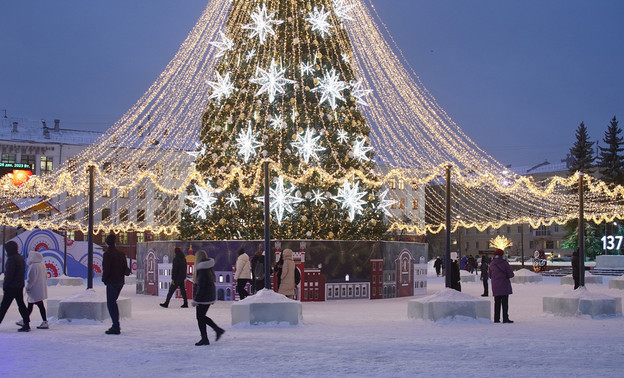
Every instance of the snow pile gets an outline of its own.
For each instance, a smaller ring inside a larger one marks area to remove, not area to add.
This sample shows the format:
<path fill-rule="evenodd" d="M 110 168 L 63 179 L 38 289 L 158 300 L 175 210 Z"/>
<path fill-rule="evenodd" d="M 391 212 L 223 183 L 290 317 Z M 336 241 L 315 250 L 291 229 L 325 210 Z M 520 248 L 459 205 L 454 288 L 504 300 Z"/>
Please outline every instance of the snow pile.
<path fill-rule="evenodd" d="M 624 290 L 624 276 L 619 276 L 621 277 L 614 278 L 610 280 L 609 281 L 609 288 L 612 289 L 619 289 Z"/>
<path fill-rule="evenodd" d="M 300 302 L 290 299 L 283 295 L 268 289 L 263 289 L 257 293 L 231 305 L 231 311 L 232 325 L 240 324 L 261 325 L 272 325 L 285 322 L 294 325 L 298 324 L 302 318 L 302 306 Z"/>
<path fill-rule="evenodd" d="M 408 317 L 412 318 L 436 321 L 447 318 L 464 317 L 475 319 L 480 318 L 490 320 L 491 313 L 489 300 L 478 298 L 449 288 L 446 288 L 433 295 L 418 299 L 408 301 Z"/>
<path fill-rule="evenodd" d="M 525 268 L 518 270 L 514 272 L 514 277 L 510 279 L 512 283 L 518 283 L 522 284 L 527 283 L 541 282 L 543 280 L 542 276 Z"/>
<path fill-rule="evenodd" d="M 543 311 L 562 316 L 590 315 L 592 317 L 622 316 L 622 298 L 609 296 L 604 294 L 590 292 L 585 286 L 578 289 L 559 293 L 552 296 L 543 298 Z"/>

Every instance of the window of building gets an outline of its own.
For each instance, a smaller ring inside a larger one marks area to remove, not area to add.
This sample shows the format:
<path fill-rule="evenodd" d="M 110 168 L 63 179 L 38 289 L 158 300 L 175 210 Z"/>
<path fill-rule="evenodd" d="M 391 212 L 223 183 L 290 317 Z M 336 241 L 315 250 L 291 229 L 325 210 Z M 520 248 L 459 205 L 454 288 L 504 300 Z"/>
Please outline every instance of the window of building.
<path fill-rule="evenodd" d="M 538 236 L 546 236 L 550 234 L 549 229 L 547 226 L 542 225 L 535 230 L 535 235 Z"/>
<path fill-rule="evenodd" d="M 53 158 L 51 157 L 45 156 L 41 156 L 40 159 L 40 166 L 41 174 L 44 174 L 52 172 L 53 168 Z"/>
<path fill-rule="evenodd" d="M 120 189 L 120 198 L 125 198 L 125 199 L 129 198 L 129 193 L 128 189 Z"/>
<path fill-rule="evenodd" d="M 146 188 L 142 186 L 141 186 L 137 188 L 137 198 L 140 199 L 145 199 L 146 193 Z"/>
<path fill-rule="evenodd" d="M 138 223 L 146 221 L 145 220 L 145 209 L 137 209 L 137 221 Z"/>
<path fill-rule="evenodd" d="M 511 228 L 512 227 L 508 226 L 506 228 L 506 233 L 509 234 L 511 233 Z"/>
<path fill-rule="evenodd" d="M 529 247 L 532 251 L 535 247 L 535 241 L 531 240 L 529 243 Z"/>
<path fill-rule="evenodd" d="M 128 209 L 124 208 L 121 208 L 119 212 L 120 222 L 127 222 L 128 220 Z"/>
<path fill-rule="evenodd" d="M 479 247 L 479 243 L 477 240 L 475 243 L 475 247 L 478 251 Z"/>
<path fill-rule="evenodd" d="M 405 182 L 403 180 L 399 180 L 398 182 L 398 186 L 399 190 L 404 190 L 405 188 Z"/>
<path fill-rule="evenodd" d="M 128 244 L 128 236 L 127 232 L 122 232 L 118 235 L 119 243 L 119 244 L 123 245 Z"/>
<path fill-rule="evenodd" d="M 554 241 L 550 240 L 547 240 L 545 244 L 546 244 L 546 249 L 553 249 L 554 247 Z"/>
<path fill-rule="evenodd" d="M 104 187 L 106 188 L 102 188 L 102 196 L 103 198 L 107 198 L 111 196 L 111 190 L 112 189 Z"/>
<path fill-rule="evenodd" d="M 517 226 L 517 232 L 518 234 L 522 234 L 522 226 Z"/>
<path fill-rule="evenodd" d="M 12 153 L 3 153 L 1 156 L 2 163 L 16 163 L 16 154 Z"/>
<path fill-rule="evenodd" d="M 399 209 L 405 209 L 405 198 L 400 198 L 399 201 Z"/>
<path fill-rule="evenodd" d="M 419 205 L 418 203 L 418 199 L 412 199 L 412 209 L 418 209 Z"/>
<path fill-rule="evenodd" d="M 145 233 L 141 232 L 138 232 L 136 233 L 137 243 L 140 243 L 145 242 Z"/>
<path fill-rule="evenodd" d="M 32 170 L 35 170 L 36 161 L 36 157 L 35 155 L 23 154 L 21 156 L 21 163 L 30 165 Z"/>
<path fill-rule="evenodd" d="M 393 190 L 396 189 L 396 184 L 395 180 L 390 180 L 388 183 L 389 188 Z"/>
<path fill-rule="evenodd" d="M 66 231 L 66 239 L 69 240 L 75 240 L 75 231 L 71 230 L 67 230 L 69 231 Z"/>
<path fill-rule="evenodd" d="M 108 220 L 110 216 L 111 212 L 110 208 L 104 208 L 103 210 L 102 208 L 101 217 L 102 221 Z"/>

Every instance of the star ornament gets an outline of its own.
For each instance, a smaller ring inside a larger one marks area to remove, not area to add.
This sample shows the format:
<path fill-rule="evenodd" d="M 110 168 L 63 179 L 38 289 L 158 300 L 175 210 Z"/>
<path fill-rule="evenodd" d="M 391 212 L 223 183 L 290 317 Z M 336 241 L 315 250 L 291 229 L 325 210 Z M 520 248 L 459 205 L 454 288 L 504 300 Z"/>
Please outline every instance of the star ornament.
<path fill-rule="evenodd" d="M 209 44 L 214 46 L 219 50 L 217 54 L 216 53 L 216 57 L 220 57 L 224 55 L 227 51 L 232 50 L 234 46 L 234 42 L 233 40 L 228 38 L 223 32 L 220 32 L 221 41 L 214 41 Z"/>
<path fill-rule="evenodd" d="M 322 204 L 325 199 L 325 194 L 320 190 L 313 190 L 312 192 L 313 196 L 312 201 L 315 205 L 319 205 Z"/>
<path fill-rule="evenodd" d="M 301 62 L 300 65 L 301 72 L 303 75 L 308 74 L 313 74 L 314 72 L 314 65 L 311 63 Z"/>
<path fill-rule="evenodd" d="M 321 137 L 320 135 L 316 136 L 315 135 L 314 131 L 308 128 L 305 132 L 297 135 L 296 140 L 292 142 L 292 146 L 297 149 L 297 155 L 300 155 L 307 165 L 311 157 L 318 161 L 320 159 L 317 153 L 325 150 L 325 148 L 318 145 L 318 141 Z"/>
<path fill-rule="evenodd" d="M 345 130 L 341 129 L 337 131 L 337 138 L 339 142 L 343 143 L 347 143 L 349 140 L 349 136 L 347 132 Z"/>
<path fill-rule="evenodd" d="M 292 194 L 298 189 L 293 185 L 286 189 L 284 185 L 284 178 L 279 176 L 275 188 L 269 188 L 269 211 L 275 213 L 279 226 L 286 214 L 294 212 L 294 209 L 297 204 L 303 201 L 303 199 Z M 264 203 L 264 196 L 260 196 L 255 199 Z"/>
<path fill-rule="evenodd" d="M 273 102 L 278 93 L 285 94 L 284 85 L 295 83 L 295 81 L 284 77 L 286 70 L 278 71 L 277 66 L 273 58 L 269 70 L 267 71 L 258 66 L 257 69 L 259 76 L 249 80 L 252 83 L 260 85 L 260 89 L 256 92 L 255 97 L 265 93 L 269 94 L 269 102 Z"/>
<path fill-rule="evenodd" d="M 373 91 L 371 90 L 362 89 L 362 80 L 357 80 L 359 81 L 353 81 L 349 84 L 351 84 L 351 92 L 352 96 L 356 99 L 356 103 L 361 105 L 368 106 L 368 103 L 365 101 L 364 97 L 368 96 Z"/>
<path fill-rule="evenodd" d="M 206 151 L 206 146 L 200 143 L 196 142 L 195 143 L 195 149 L 192 151 L 186 151 L 188 155 L 192 156 L 194 159 L 195 160 L 200 156 L 204 155 Z"/>
<path fill-rule="evenodd" d="M 236 89 L 230 79 L 230 75 L 229 71 L 223 78 L 219 72 L 216 72 L 216 81 L 207 81 L 207 84 L 211 86 L 214 92 L 209 96 L 209 100 L 210 99 L 216 98 L 217 102 L 220 102 L 222 98 L 228 98 L 233 92 Z"/>
<path fill-rule="evenodd" d="M 270 122 L 270 126 L 274 128 L 276 131 L 280 131 L 285 126 L 285 122 L 283 116 L 280 114 L 276 114 L 278 115 L 273 115 L 273 116 Z"/>
<path fill-rule="evenodd" d="M 354 157 L 362 161 L 367 161 L 371 160 L 365 154 L 370 151 L 374 148 L 373 147 L 367 146 L 365 145 L 366 141 L 363 137 L 362 139 L 357 139 L 354 143 L 353 149 L 353 153 Z"/>
<path fill-rule="evenodd" d="M 246 131 L 241 130 L 236 140 L 237 145 L 238 149 L 238 154 L 243 156 L 244 163 L 247 163 L 251 157 L 256 155 L 256 149 L 263 146 L 263 143 L 257 140 L 259 132 L 253 133 L 250 122 Z"/>
<path fill-rule="evenodd" d="M 210 187 L 206 188 L 195 184 L 197 195 L 187 196 L 187 199 L 195 203 L 195 206 L 192 208 L 190 213 L 191 215 L 196 214 L 203 219 L 206 219 L 206 211 L 212 211 L 212 206 L 216 203 L 217 199 L 214 194 Z"/>
<path fill-rule="evenodd" d="M 349 213 L 349 220 L 352 222 L 354 219 L 356 214 L 362 214 L 363 206 L 366 202 L 361 199 L 366 196 L 368 192 L 359 190 L 359 183 L 352 184 L 347 181 L 345 181 L 342 188 L 339 189 L 337 195 L 333 197 L 334 200 L 340 203 L 342 209 L 348 209 Z"/>
<path fill-rule="evenodd" d="M 234 193 L 232 193 L 228 195 L 225 200 L 228 205 L 232 208 L 237 208 L 237 202 L 241 201 L 240 200 Z"/>
<path fill-rule="evenodd" d="M 332 109 L 335 109 L 337 105 L 335 100 L 340 100 L 344 101 L 344 97 L 342 96 L 341 92 L 347 88 L 346 83 L 340 80 L 339 75 L 335 71 L 335 69 L 330 70 L 332 71 L 326 73 L 322 79 L 318 79 L 319 83 L 316 87 L 311 90 L 311 92 L 321 92 L 321 98 L 319 103 L 321 104 L 327 101 Z"/>
<path fill-rule="evenodd" d="M 394 216 L 390 213 L 389 208 L 393 205 L 397 203 L 397 201 L 396 200 L 386 199 L 386 196 L 389 190 L 389 189 L 384 190 L 379 196 L 380 201 L 378 207 L 378 209 L 382 210 L 387 216 L 391 217 Z"/>
<path fill-rule="evenodd" d="M 275 25 L 279 25 L 283 23 L 283 20 L 275 20 L 274 16 L 276 12 L 274 10 L 271 14 L 267 14 L 266 4 L 264 4 L 261 6 L 259 5 L 256 12 L 251 14 L 252 23 L 242 26 L 243 29 L 251 30 L 249 37 L 251 38 L 258 36 L 261 44 L 264 44 L 268 34 L 275 36 L 276 34 L 272 27 Z"/>
<path fill-rule="evenodd" d="M 335 14 L 342 20 L 353 20 L 353 19 L 348 13 L 351 9 L 355 7 L 357 5 L 352 4 L 348 5 L 345 4 L 346 0 L 333 0 L 334 10 Z"/>
<path fill-rule="evenodd" d="M 323 5 L 320 10 L 316 6 L 313 12 L 308 12 L 308 18 L 304 19 L 312 25 L 312 30 L 320 33 L 321 37 L 330 36 L 331 32 L 328 30 L 333 27 L 328 21 L 328 17 L 330 16 L 330 12 L 325 12 Z"/>

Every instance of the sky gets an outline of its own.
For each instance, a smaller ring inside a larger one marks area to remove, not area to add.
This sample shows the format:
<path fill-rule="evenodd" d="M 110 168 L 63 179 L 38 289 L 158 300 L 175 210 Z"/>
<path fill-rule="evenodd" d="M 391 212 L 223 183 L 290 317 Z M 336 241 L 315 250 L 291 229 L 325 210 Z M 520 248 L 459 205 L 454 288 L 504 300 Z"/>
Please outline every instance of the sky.
<path fill-rule="evenodd" d="M 575 139 L 574 133 L 581 121 L 587 126 L 592 140 L 601 140 L 612 116 L 624 117 L 624 25 L 621 21 L 624 2 L 616 0 L 371 0 L 414 72 L 445 111 L 481 148 L 505 165 L 530 166 L 547 161 L 557 163 L 566 156 Z M 0 117 L 6 112 L 11 117 L 52 120 L 59 117 L 64 128 L 104 131 L 126 112 L 157 77 L 175 53 L 207 4 L 207 0 L 110 0 L 103 2 L 76 0 L 34 0 L 26 1 L 4 0 L 0 4 Z"/>
<path fill-rule="evenodd" d="M 158 306 L 165 298 L 135 294 L 133 285 L 125 285 L 120 296 L 131 300 L 131 318 L 121 318 L 121 335 L 104 335 L 111 322 L 80 319 L 57 319 L 50 314 L 50 328 L 46 330 L 35 329 L 42 319 L 36 307 L 31 316 L 31 332 L 18 333 L 15 323 L 20 318 L 16 305 L 12 305 L 0 327 L 0 350 L 4 351 L 0 364 L 0 374 L 4 377 L 137 377 L 287 377 L 484 377 L 621 377 L 624 329 L 624 317 L 557 316 L 543 311 L 542 298 L 560 296 L 573 297 L 572 285 L 561 285 L 559 277 L 544 277 L 543 282 L 513 285 L 513 293 L 509 298 L 509 314 L 514 324 L 495 324 L 488 320 L 463 317 L 441 319 L 436 322 L 408 318 L 408 302 L 423 297 L 408 297 L 377 300 L 341 300 L 302 303 L 302 322 L 298 325 L 231 325 L 231 302 L 219 301 L 210 307 L 208 315 L 227 332 L 216 342 L 215 334 L 209 329 L 210 346 L 193 346 L 200 338 L 196 323 L 194 308 L 180 308 L 182 299 L 173 299 L 167 309 Z M 594 296 L 605 295 L 622 299 L 624 290 L 609 289 L 607 281 L 616 277 L 606 277 L 602 284 L 587 284 L 587 291 Z M 61 299 L 85 292 L 85 286 L 49 286 L 49 298 Z M 493 297 L 481 298 L 482 282 L 462 282 L 462 294 L 493 303 Z M 436 277 L 430 266 L 427 295 L 443 296 L 444 277 Z M 104 301 L 105 287 L 94 279 L 94 292 Z"/>

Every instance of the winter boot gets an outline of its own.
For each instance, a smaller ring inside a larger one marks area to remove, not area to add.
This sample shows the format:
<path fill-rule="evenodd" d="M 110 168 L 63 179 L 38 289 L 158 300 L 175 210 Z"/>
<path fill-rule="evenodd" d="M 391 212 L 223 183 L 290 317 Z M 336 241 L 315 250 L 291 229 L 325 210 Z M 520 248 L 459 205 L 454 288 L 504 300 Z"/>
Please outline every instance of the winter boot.
<path fill-rule="evenodd" d="M 202 338 L 201 340 L 194 344 L 197 346 L 208 345 L 210 344 L 208 339 L 206 338 L 207 339 Z"/>
<path fill-rule="evenodd" d="M 219 328 L 215 330 L 216 334 L 216 341 L 218 341 L 225 332 L 225 330 L 220 328 Z"/>
<path fill-rule="evenodd" d="M 105 334 L 114 335 L 118 335 L 120 334 L 120 330 L 121 329 L 112 327 L 105 331 Z"/>
<path fill-rule="evenodd" d="M 15 323 L 18 327 L 19 325 L 21 328 L 24 324 L 23 320 L 20 320 Z"/>
<path fill-rule="evenodd" d="M 49 328 L 48 321 L 43 321 L 40 326 L 37 326 L 37 329 L 47 329 Z"/>
<path fill-rule="evenodd" d="M 168 308 L 168 304 L 166 301 L 165 303 L 161 303 L 160 306 L 164 308 Z"/>
<path fill-rule="evenodd" d="M 188 308 L 188 303 L 186 300 L 183 304 L 182 306 L 181 304 L 181 308 Z"/>
<path fill-rule="evenodd" d="M 28 324 L 23 325 L 20 329 L 19 327 L 18 332 L 29 332 L 31 328 L 30 327 Z"/>

